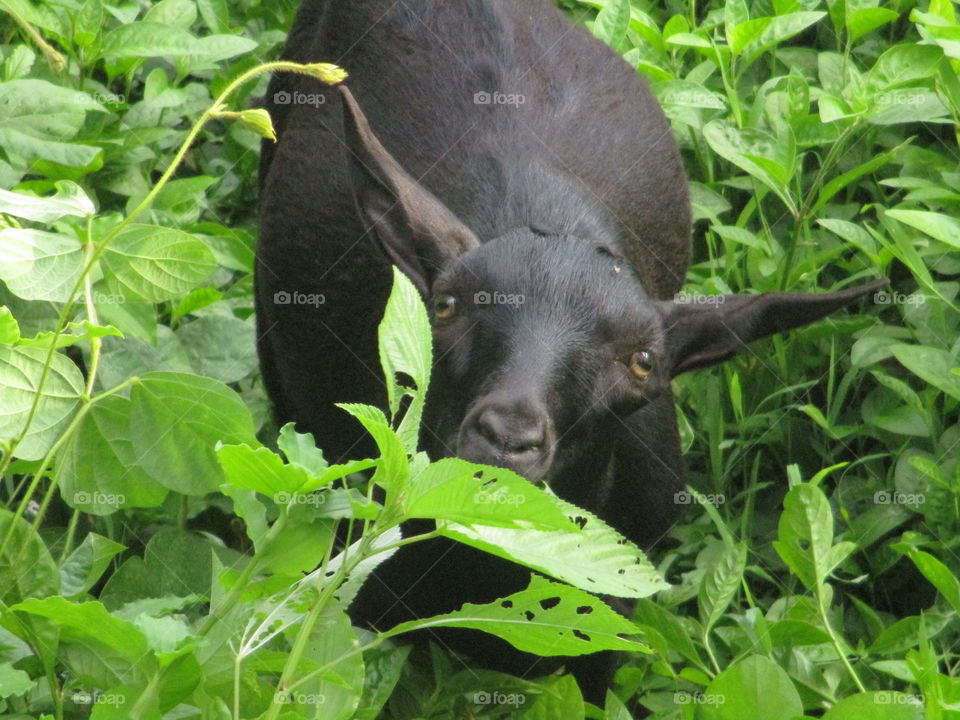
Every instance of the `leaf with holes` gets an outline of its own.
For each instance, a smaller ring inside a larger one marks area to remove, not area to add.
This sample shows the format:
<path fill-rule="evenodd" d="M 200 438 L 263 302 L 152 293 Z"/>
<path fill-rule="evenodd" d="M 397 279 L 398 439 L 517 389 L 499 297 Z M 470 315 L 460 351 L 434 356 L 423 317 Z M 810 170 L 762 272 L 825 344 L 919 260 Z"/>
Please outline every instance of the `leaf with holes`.
<path fill-rule="evenodd" d="M 490 553 L 530 567 L 591 592 L 630 598 L 646 597 L 668 586 L 639 548 L 597 517 L 558 498 L 556 502 L 582 531 L 545 531 L 438 522 L 438 529 L 441 534 Z"/>
<path fill-rule="evenodd" d="M 636 625 L 617 613 L 604 602 L 584 591 L 533 575 L 527 589 L 486 605 L 465 604 L 459 611 L 399 624 L 381 636 L 391 637 L 415 630 L 439 627 L 461 627 L 481 630 L 501 637 L 519 650 L 544 656 L 579 655 L 608 650 L 647 651 L 646 645 L 631 638 L 639 634 Z"/>

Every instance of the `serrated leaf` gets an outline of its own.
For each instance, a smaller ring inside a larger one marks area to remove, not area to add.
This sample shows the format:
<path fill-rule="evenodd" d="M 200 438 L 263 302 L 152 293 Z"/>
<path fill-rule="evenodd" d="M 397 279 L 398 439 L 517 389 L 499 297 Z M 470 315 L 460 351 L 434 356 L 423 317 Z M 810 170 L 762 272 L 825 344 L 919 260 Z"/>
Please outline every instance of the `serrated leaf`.
<path fill-rule="evenodd" d="M 535 528 L 541 530 L 563 530 L 578 531 L 552 497 L 523 478 L 508 470 L 483 466 L 456 458 L 446 458 L 431 464 L 411 480 L 403 507 L 405 517 L 447 520 L 464 524 L 480 524 L 494 526 Z"/>
<path fill-rule="evenodd" d="M 669 586 L 638 548 L 597 517 L 558 498 L 557 503 L 582 531 L 545 531 L 473 525 L 468 526 L 444 521 L 438 522 L 438 531 L 443 535 L 496 555 L 522 564 L 589 591 L 621 597 L 638 598 L 648 596 Z"/>
<path fill-rule="evenodd" d="M 421 298 L 413 283 L 394 266 L 393 273 L 394 283 L 383 318 L 378 330 L 380 359 L 386 381 L 390 411 L 395 422 L 403 396 L 409 396 L 411 400 L 397 431 L 403 445 L 409 455 L 416 452 L 419 439 L 420 422 L 432 368 L 432 345 L 429 319 Z M 400 373 L 414 383 L 413 389 L 401 384 L 398 379 Z"/>
<path fill-rule="evenodd" d="M 597 598 L 581 590 L 533 575 L 527 589 L 486 605 L 465 604 L 459 611 L 401 624 L 382 634 L 388 638 L 419 629 L 439 627 L 465 627 L 484 631 L 501 637 L 519 650 L 545 656 L 580 655 L 605 650 L 646 651 L 644 644 L 627 638 L 638 635 L 637 627 Z"/>

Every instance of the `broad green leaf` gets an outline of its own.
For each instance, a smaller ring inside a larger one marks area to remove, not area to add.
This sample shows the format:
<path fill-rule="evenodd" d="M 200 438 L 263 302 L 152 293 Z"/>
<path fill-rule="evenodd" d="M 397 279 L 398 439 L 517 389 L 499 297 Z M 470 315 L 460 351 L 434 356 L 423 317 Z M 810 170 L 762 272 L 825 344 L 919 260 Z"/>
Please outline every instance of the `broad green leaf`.
<path fill-rule="evenodd" d="M 399 681 L 412 647 L 406 643 L 392 646 L 388 643 L 383 646 L 371 649 L 363 654 L 365 666 L 365 686 L 355 716 L 355 720 L 377 720 Z"/>
<path fill-rule="evenodd" d="M 734 38 L 736 34 L 736 29 L 746 24 L 750 19 L 749 9 L 746 0 L 727 0 L 724 4 L 724 31 L 728 42 L 733 50 L 734 54 L 739 54 L 739 50 L 735 48 Z"/>
<path fill-rule="evenodd" d="M 883 52 L 869 72 L 867 78 L 871 86 L 880 92 L 912 82 L 929 79 L 936 76 L 938 67 L 943 59 L 943 52 L 935 46 L 906 43 L 899 43 Z"/>
<path fill-rule="evenodd" d="M 118 26 L 105 34 L 100 51 L 100 57 L 161 57 L 197 54 L 198 48 L 197 39 L 186 31 L 155 22 L 139 21 L 131 24 Z"/>
<path fill-rule="evenodd" d="M 890 9 L 874 7 L 876 8 L 860 8 L 848 14 L 846 23 L 851 42 L 855 42 L 861 37 L 886 24 L 895 20 L 899 17 L 898 13 Z"/>
<path fill-rule="evenodd" d="M 777 16 L 770 19 L 769 25 L 764 28 L 757 39 L 749 43 L 744 51 L 743 63 L 745 67 L 750 65 L 764 53 L 803 31 L 826 16 L 824 12 L 796 12 Z"/>
<path fill-rule="evenodd" d="M 168 227 L 135 224 L 127 227 L 110 245 L 102 260 L 105 269 L 113 275 L 124 293 L 154 303 L 175 299 L 185 295 L 206 279 L 216 268 L 215 258 L 205 244 L 188 233 Z"/>
<path fill-rule="evenodd" d="M 852 695 L 843 699 L 834 705 L 822 716 L 822 720 L 922 720 L 925 716 L 923 710 L 923 702 L 917 696 L 891 691 L 877 691 Z"/>
<path fill-rule="evenodd" d="M 818 194 L 817 200 L 810 212 L 815 215 L 839 192 L 866 174 L 872 173 L 898 157 L 906 146 L 913 141 L 909 139 L 892 150 L 877 155 L 859 166 L 832 179 L 821 188 Z"/>
<path fill-rule="evenodd" d="M 56 565 L 45 543 L 27 521 L 21 517 L 14 522 L 14 513 L 0 507 L 0 539 L 6 538 L 10 533 L 11 539 L 4 554 L 0 556 L 0 601 L 5 606 L 10 606 L 31 597 L 40 598 L 56 595 L 60 590 L 60 576 Z M 11 533 L 11 522 L 14 526 Z"/>
<path fill-rule="evenodd" d="M 936 92 L 925 88 L 895 88 L 872 96 L 873 108 L 867 115 L 868 122 L 877 125 L 889 125 L 933 121 L 947 116 L 949 111 Z"/>
<path fill-rule="evenodd" d="M 431 331 L 428 316 L 419 293 L 409 279 L 395 267 L 393 271 L 394 284 L 379 330 L 379 347 L 380 359 L 386 381 L 391 417 L 396 421 L 402 398 L 408 396 L 412 399 L 397 430 L 406 451 L 411 454 L 417 451 L 421 416 L 429 382 L 432 363 Z M 412 389 L 404 383 L 413 382 Z"/>
<path fill-rule="evenodd" d="M 507 527 L 519 527 L 542 530 L 557 530 L 578 531 L 552 497 L 521 477 L 508 470 L 483 466 L 455 458 L 446 458 L 430 465 L 411 480 L 404 506 L 404 516 L 411 518 L 425 518 L 451 521 L 467 525 L 478 524 Z"/>
<path fill-rule="evenodd" d="M 663 636 L 671 649 L 701 669 L 706 667 L 701 657 L 697 646 L 693 643 L 692 638 L 703 634 L 694 619 L 676 615 L 649 599 L 643 598 L 638 601 L 634 616 L 634 621 L 645 627 L 651 628 Z"/>
<path fill-rule="evenodd" d="M 40 399 L 28 431 L 16 449 L 16 456 L 28 460 L 40 460 L 62 434 L 79 404 L 81 395 L 84 391 L 84 378 L 75 364 L 63 354 L 54 351 L 46 380 L 41 391 L 40 383 L 47 354 L 46 350 L 39 348 L 25 348 L 0 344 L 0 440 L 8 442 L 23 432 L 32 406 L 39 392 Z"/>
<path fill-rule="evenodd" d="M 501 637 L 519 650 L 545 656 L 578 655 L 605 650 L 646 651 L 644 644 L 630 638 L 637 635 L 637 627 L 599 599 L 581 590 L 532 575 L 529 588 L 487 605 L 466 604 L 458 611 L 401 624 L 382 634 L 391 637 L 415 630 L 439 627 L 465 627 L 484 631 Z"/>
<path fill-rule="evenodd" d="M 134 624 L 112 616 L 100 602 L 73 603 L 62 597 L 54 596 L 43 599 L 29 598 L 11 607 L 12 611 L 27 613 L 48 619 L 56 623 L 60 630 L 61 650 L 66 658 L 71 656 L 68 645 L 98 665 L 94 670 L 86 669 L 87 673 L 103 679 L 114 678 L 105 685 L 115 685 L 120 677 L 143 677 L 156 667 L 156 662 L 149 650 L 146 638 Z"/>
<path fill-rule="evenodd" d="M 701 581 L 698 602 L 701 620 L 706 634 L 720 620 L 739 589 L 746 565 L 747 547 L 741 544 L 723 548 L 723 553 L 709 569 Z"/>
<path fill-rule="evenodd" d="M 61 587 L 61 594 L 68 598 L 74 597 L 86 592 L 98 582 L 112 559 L 127 547 L 95 533 L 89 533 L 80 545 L 70 555 L 60 569 Z"/>
<path fill-rule="evenodd" d="M 960 220 L 945 214 L 925 211 L 901 209 L 886 210 L 887 215 L 936 239 L 955 248 L 960 249 Z"/>
<path fill-rule="evenodd" d="M 605 701 L 605 709 L 604 720 L 633 720 L 632 716 L 624 704 L 611 690 L 607 690 Z"/>
<path fill-rule="evenodd" d="M 545 531 L 438 522 L 438 529 L 441 534 L 498 556 L 515 561 L 591 592 L 634 598 L 646 597 L 668 586 L 638 548 L 597 517 L 558 498 L 557 503 L 582 531 Z"/>
<path fill-rule="evenodd" d="M 0 663 L 0 698 L 4 698 L 21 695 L 27 692 L 34 686 L 34 682 L 27 673 L 21 670 L 14 668 L 11 662 Z"/>
<path fill-rule="evenodd" d="M 83 266 L 83 253 L 80 241 L 72 237 L 37 230 L 20 228 L 8 228 L 0 231 L 0 278 L 12 293 L 25 300 L 42 300 L 65 303 L 70 299 L 70 293 L 79 283 Z"/>
<path fill-rule="evenodd" d="M 257 370 L 256 337 L 253 323 L 231 316 L 208 315 L 183 324 L 175 332 L 180 340 L 194 370 L 199 374 L 227 383 L 238 382 L 251 375 Z"/>
<path fill-rule="evenodd" d="M 846 542 L 833 546 L 833 517 L 829 503 L 822 490 L 810 484 L 800 484 L 791 489 L 784 500 L 784 510 L 780 517 L 778 539 L 772 545 L 790 569 L 812 591 L 822 585 L 829 575 L 856 547 L 852 543 Z"/>
<path fill-rule="evenodd" d="M 256 444 L 253 423 L 248 409 L 236 393 L 214 380 L 186 374 L 157 372 L 147 374 L 135 385 L 131 394 L 131 433 L 135 461 L 155 480 L 165 487 L 189 495 L 201 495 L 214 491 L 223 479 L 214 451 L 217 443 L 234 444 Z"/>
<path fill-rule="evenodd" d="M 703 127 L 703 135 L 713 150 L 748 173 L 777 194 L 792 213 L 796 213 L 796 205 L 790 193 L 789 182 L 795 172 L 795 142 L 790 134 L 777 139 L 764 131 L 752 129 L 739 129 L 726 120 L 714 120 Z"/>
<path fill-rule="evenodd" d="M 652 88 L 661 104 L 710 109 L 722 110 L 726 108 L 725 100 L 702 85 L 688 80 L 669 80 L 654 84 Z"/>
<path fill-rule="evenodd" d="M 803 703 L 789 675 L 766 655 L 752 655 L 727 668 L 711 682 L 703 692 L 702 703 L 698 703 L 697 718 L 704 720 L 791 720 L 803 715 Z"/>
<path fill-rule="evenodd" d="M 48 198 L 39 198 L 0 189 L 0 212 L 36 222 L 49 224 L 66 216 L 84 217 L 96 213 L 93 203 L 80 186 L 69 180 L 56 182 L 57 194 Z"/>
<path fill-rule="evenodd" d="M 0 306 L 0 344 L 14 344 L 18 342 L 21 337 L 19 325 L 12 312 L 7 306 Z"/>
<path fill-rule="evenodd" d="M 54 477 L 60 489 L 60 495 L 69 506 L 93 515 L 110 515 L 124 508 L 155 507 L 161 504 L 167 495 L 167 489 L 159 484 L 136 462 L 131 437 L 133 430 L 130 423 L 130 401 L 121 395 L 112 395 L 94 403 L 74 433 L 59 452 Z"/>
<path fill-rule="evenodd" d="M 309 474 L 299 466 L 285 464 L 277 454 L 264 447 L 253 448 L 246 445 L 226 445 L 217 449 L 217 458 L 225 473 L 228 482 L 237 487 L 255 491 L 270 498 L 275 504 L 286 505 L 298 490 L 310 480 Z"/>
<path fill-rule="evenodd" d="M 960 377 L 952 372 L 953 368 L 960 366 L 960 361 L 949 352 L 934 347 L 903 344 L 894 344 L 890 348 L 897 360 L 913 373 L 926 382 L 957 400 L 960 400 Z"/>
<path fill-rule="evenodd" d="M 729 36 L 731 50 L 735 56 L 741 55 L 748 46 L 757 41 L 764 32 L 769 28 L 773 21 L 773 17 L 760 17 L 743 23 L 737 26 Z"/>

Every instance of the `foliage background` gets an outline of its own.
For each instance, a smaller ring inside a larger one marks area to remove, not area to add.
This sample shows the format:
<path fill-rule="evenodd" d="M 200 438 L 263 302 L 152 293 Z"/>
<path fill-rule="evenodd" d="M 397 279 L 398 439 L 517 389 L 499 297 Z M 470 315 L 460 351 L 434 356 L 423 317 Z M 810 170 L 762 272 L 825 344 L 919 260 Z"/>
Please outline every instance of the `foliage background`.
<path fill-rule="evenodd" d="M 761 718 L 826 717 L 953 717 L 960 702 L 955 649 L 960 605 L 958 538 L 960 360 L 958 356 L 960 37 L 956 3 L 946 0 L 812 0 L 672 2 L 561 0 L 562 7 L 646 75 L 674 125 L 690 175 L 695 214 L 695 258 L 686 292 L 692 302 L 722 292 L 836 289 L 878 276 L 891 277 L 890 289 L 851 313 L 760 344 L 725 366 L 682 378 L 677 384 L 690 485 L 706 495 L 691 507 L 657 564 L 674 587 L 640 603 L 637 618 L 655 652 L 632 657 L 618 674 L 617 696 L 656 717 Z M 130 261 L 144 247 L 127 234 L 115 255 L 107 254 L 81 303 L 67 304 L 74 264 L 136 209 L 171 161 L 196 119 L 236 75 L 278 55 L 296 5 L 290 2 L 195 0 L 130 3 L 3 0 L 0 27 L 0 187 L 23 194 L 71 196 L 58 181 L 75 181 L 96 205 L 95 217 L 27 220 L 0 214 L 0 383 L 4 534 L 41 554 L 10 514 L 20 513 L 37 529 L 59 572 L 81 573 L 64 597 L 96 597 L 113 610 L 121 599 L 210 594 L 210 546 L 225 566 L 252 542 L 214 479 L 202 487 L 166 478 L 177 453 L 167 448 L 147 456 L 137 478 L 111 485 L 108 462 L 123 465 L 125 436 L 110 420 L 156 406 L 149 392 L 118 397 L 71 434 L 69 422 L 85 398 L 156 371 L 195 374 L 232 387 L 211 409 L 209 433 L 186 425 L 177 440 L 191 447 L 257 436 L 271 446 L 276 435 L 255 364 L 251 274 L 255 239 L 255 181 L 260 137 L 249 125 L 224 119 L 207 124 L 177 173 L 138 221 L 170 229 L 141 267 Z M 465 706 L 465 698 L 494 682 L 437 651 L 397 674 L 387 717 L 561 717 L 583 715 L 575 687 L 552 688 L 560 706 Z M 56 709 L 41 679 L 62 672 L 64 657 L 39 661 L 7 631 L 0 644 L 0 712 L 31 718 Z M 13 449 L 40 382 L 51 331 L 64 321 L 76 322 L 62 338 L 30 433 Z M 264 77 L 234 95 L 233 108 L 247 107 L 266 89 Z M 85 717 L 92 704 L 66 702 L 65 717 Z M 30 594 L 20 575 L 5 607 Z M 153 594 L 128 594 L 146 578 L 157 586 Z M 793 511 L 783 511 L 788 488 L 800 486 Z M 0 553 L 7 572 L 24 560 Z M 606 717 L 628 717 L 612 699 Z M 783 545 L 802 536 L 799 558 Z M 238 421 L 237 396 L 252 419 Z M 745 706 L 710 699 L 742 696 Z M 93 713 L 108 718 L 109 706 L 93 704 Z M 25 242 L 21 226 L 43 233 Z M 183 608 L 156 613 L 158 623 Z M 183 553 L 199 559 L 183 568 Z"/>

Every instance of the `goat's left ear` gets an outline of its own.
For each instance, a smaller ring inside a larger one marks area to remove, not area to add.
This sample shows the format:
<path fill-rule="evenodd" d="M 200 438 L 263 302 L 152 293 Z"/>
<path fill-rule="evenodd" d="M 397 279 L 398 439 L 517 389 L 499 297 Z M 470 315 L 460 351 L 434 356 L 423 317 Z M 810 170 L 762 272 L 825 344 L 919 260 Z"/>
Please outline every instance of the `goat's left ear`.
<path fill-rule="evenodd" d="M 660 304 L 672 377 L 688 371 L 725 361 L 744 349 L 749 342 L 811 323 L 832 313 L 888 283 L 886 278 L 840 292 L 821 294 L 787 293 L 766 293 L 754 295 L 735 295 L 717 296 L 709 303 L 679 302 L 665 302 Z"/>

